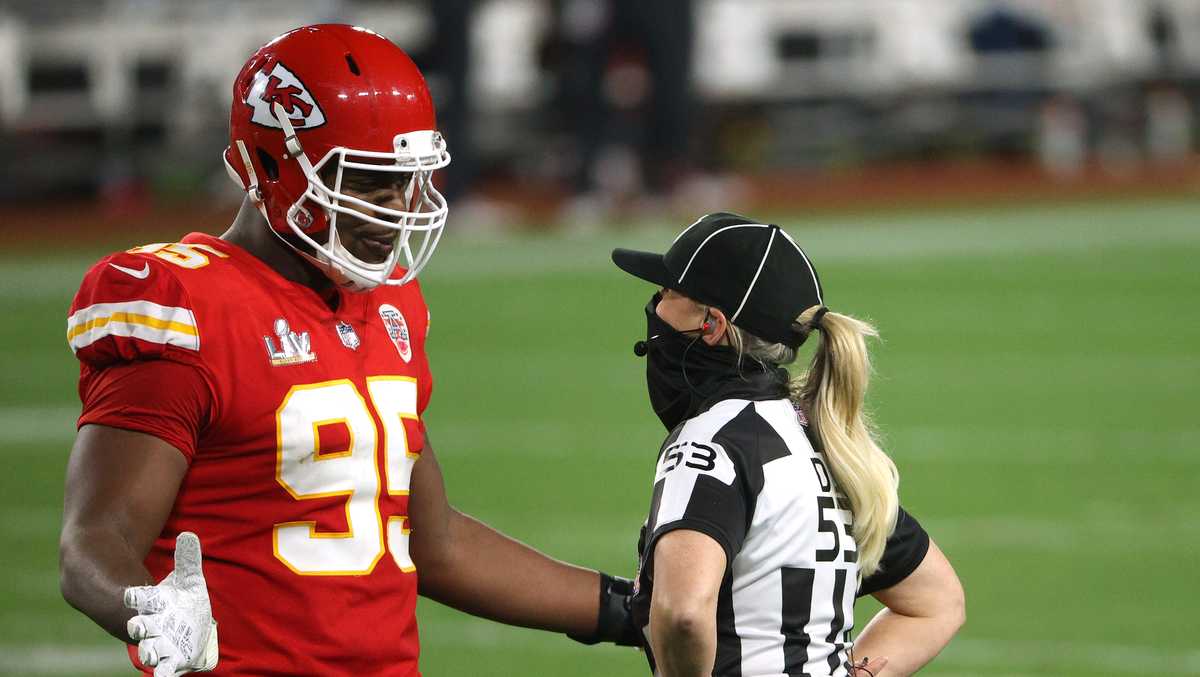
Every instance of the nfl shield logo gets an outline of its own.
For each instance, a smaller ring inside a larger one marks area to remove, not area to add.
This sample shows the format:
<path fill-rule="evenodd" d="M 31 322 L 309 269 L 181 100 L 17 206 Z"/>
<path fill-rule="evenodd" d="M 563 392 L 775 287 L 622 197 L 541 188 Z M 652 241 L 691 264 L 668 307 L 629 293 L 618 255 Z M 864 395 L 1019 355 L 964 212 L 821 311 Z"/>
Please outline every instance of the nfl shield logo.
<path fill-rule="evenodd" d="M 355 350 L 360 346 L 361 342 L 352 325 L 345 322 L 337 322 L 336 329 L 340 339 L 344 346 L 351 350 Z"/>
<path fill-rule="evenodd" d="M 409 333 L 405 319 L 401 312 L 390 304 L 382 304 L 378 311 L 387 332 L 402 359 L 407 363 L 411 360 L 412 353 Z"/>

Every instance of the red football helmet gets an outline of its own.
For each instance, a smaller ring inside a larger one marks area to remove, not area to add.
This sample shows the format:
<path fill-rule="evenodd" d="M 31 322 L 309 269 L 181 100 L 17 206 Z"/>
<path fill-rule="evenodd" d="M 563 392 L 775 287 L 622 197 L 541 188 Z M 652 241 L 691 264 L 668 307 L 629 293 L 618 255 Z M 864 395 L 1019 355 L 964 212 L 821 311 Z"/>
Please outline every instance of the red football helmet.
<path fill-rule="evenodd" d="M 227 170 L 256 204 L 276 233 L 293 233 L 315 250 L 299 251 L 340 285 L 360 291 L 382 284 L 400 285 L 414 278 L 429 259 L 441 235 L 448 211 L 445 199 L 432 184 L 432 173 L 451 161 L 444 140 L 436 128 L 434 107 L 423 77 L 406 53 L 387 39 L 367 29 L 345 25 L 325 24 L 297 28 L 274 39 L 255 52 L 240 71 L 234 83 L 230 130 L 231 142 L 224 155 Z M 339 242 L 336 225 L 339 213 L 396 230 L 396 240 L 385 262 L 369 263 L 354 256 Z M 348 195 L 340 189 L 345 168 L 407 175 L 403 209 L 386 208 Z M 394 270 L 403 263 L 404 273 L 393 277 Z M 328 186 L 320 175 L 332 176 Z"/>

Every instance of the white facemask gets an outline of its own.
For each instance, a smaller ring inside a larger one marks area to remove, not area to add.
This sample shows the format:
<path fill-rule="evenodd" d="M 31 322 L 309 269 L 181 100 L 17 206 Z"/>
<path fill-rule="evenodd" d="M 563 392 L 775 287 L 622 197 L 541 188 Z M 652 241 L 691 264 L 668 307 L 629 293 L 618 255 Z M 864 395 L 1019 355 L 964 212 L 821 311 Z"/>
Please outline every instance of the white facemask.
<path fill-rule="evenodd" d="M 449 164 L 450 157 L 441 134 L 430 129 L 395 135 L 392 152 L 363 151 L 340 147 L 333 148 L 315 166 L 310 162 L 299 145 L 289 120 L 277 103 L 276 115 L 284 131 L 288 150 L 300 165 L 309 183 L 308 189 L 288 211 L 287 222 L 296 236 L 312 248 L 316 254 L 301 253 L 340 286 L 356 291 L 366 291 L 382 284 L 400 286 L 415 278 L 430 258 L 440 239 L 448 214 L 447 201 L 432 183 L 432 172 Z M 404 209 L 384 207 L 341 192 L 342 175 L 345 169 L 351 169 L 411 175 L 404 191 Z M 383 262 L 369 263 L 351 254 L 339 241 L 336 222 L 340 214 L 394 230 L 396 234 L 391 252 Z M 312 224 L 312 216 L 303 204 L 308 199 L 324 208 L 329 225 L 327 242 L 321 243 L 311 238 L 304 230 Z M 337 162 L 333 187 L 326 186 L 318 173 L 331 162 Z M 393 279 L 394 269 L 402 265 L 405 269 L 403 276 Z"/>

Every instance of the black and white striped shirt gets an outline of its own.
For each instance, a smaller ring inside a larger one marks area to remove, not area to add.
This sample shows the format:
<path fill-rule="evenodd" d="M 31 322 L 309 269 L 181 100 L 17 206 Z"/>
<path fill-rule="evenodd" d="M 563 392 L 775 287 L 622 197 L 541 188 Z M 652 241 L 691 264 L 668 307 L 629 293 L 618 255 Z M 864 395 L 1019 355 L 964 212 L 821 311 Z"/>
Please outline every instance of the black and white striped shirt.
<path fill-rule="evenodd" d="M 639 565 L 633 609 L 636 622 L 647 634 L 653 582 L 653 549 L 661 535 L 677 529 L 695 530 L 711 537 L 724 548 L 728 564 L 717 601 L 717 651 L 713 675 L 839 677 L 847 674 L 855 597 L 891 586 L 909 575 L 924 558 L 929 538 L 917 522 L 901 510 L 896 530 L 890 539 L 880 571 L 859 584 L 856 545 L 851 533 L 851 517 L 846 499 L 839 493 L 823 455 L 811 444 L 801 417 L 788 399 L 760 400 L 726 399 L 679 425 L 662 445 L 657 463 L 650 512 L 639 541 Z M 653 671 L 655 658 L 647 651 Z"/>

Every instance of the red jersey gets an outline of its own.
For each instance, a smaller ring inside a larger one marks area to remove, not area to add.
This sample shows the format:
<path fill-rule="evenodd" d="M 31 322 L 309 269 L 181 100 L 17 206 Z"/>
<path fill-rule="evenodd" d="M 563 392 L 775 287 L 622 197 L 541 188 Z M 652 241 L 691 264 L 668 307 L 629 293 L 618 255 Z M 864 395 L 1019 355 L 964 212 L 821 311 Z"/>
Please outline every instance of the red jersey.
<path fill-rule="evenodd" d="M 416 282 L 357 294 L 339 291 L 340 302 L 334 311 L 311 289 L 288 281 L 243 249 L 209 235 L 191 234 L 180 243 L 147 245 L 104 258 L 87 273 L 72 305 L 67 337 L 81 364 L 80 395 L 85 405 L 79 424 L 94 423 L 151 433 L 178 447 L 190 463 L 171 514 L 144 564 L 158 580 L 172 569 L 173 542 L 180 531 L 193 531 L 200 537 L 213 613 L 221 631 L 218 675 L 418 675 L 417 576 L 408 552 L 408 497 L 411 472 L 425 440 L 420 418 L 433 387 L 424 349 L 429 315 Z M 158 397 L 147 390 L 148 378 L 161 379 Z"/>

